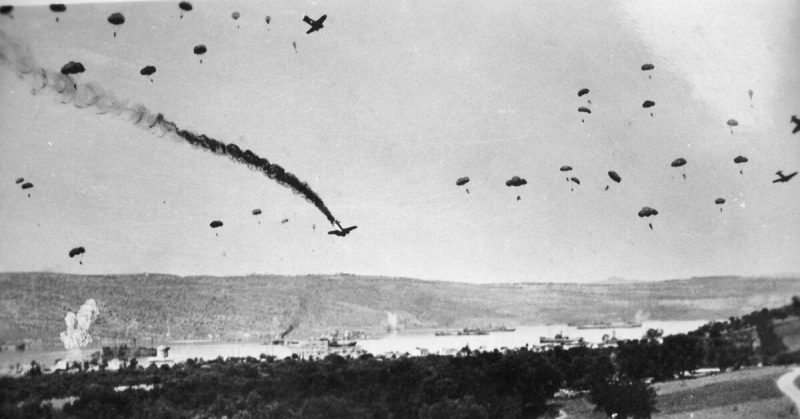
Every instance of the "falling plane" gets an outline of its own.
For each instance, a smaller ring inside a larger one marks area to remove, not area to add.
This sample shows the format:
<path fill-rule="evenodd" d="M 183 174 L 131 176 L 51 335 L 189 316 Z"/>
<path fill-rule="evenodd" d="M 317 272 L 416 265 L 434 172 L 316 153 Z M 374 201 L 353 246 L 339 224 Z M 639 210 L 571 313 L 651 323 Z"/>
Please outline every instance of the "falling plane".
<path fill-rule="evenodd" d="M 785 183 L 792 179 L 792 178 L 798 174 L 798 172 L 794 172 L 790 174 L 786 175 L 782 174 L 782 170 L 776 172 L 776 175 L 780 178 L 773 180 L 772 184 L 773 183 Z"/>
<path fill-rule="evenodd" d="M 338 226 L 339 230 L 333 230 L 328 232 L 328 234 L 343 237 L 347 236 L 351 231 L 357 228 L 357 226 L 353 226 L 345 228 L 343 228 L 339 222 L 340 221 L 335 221 L 336 225 Z"/>
<path fill-rule="evenodd" d="M 309 34 L 313 32 L 317 31 L 323 28 L 323 23 L 328 15 L 324 15 L 319 18 L 320 19 L 314 20 L 304 15 L 303 21 L 311 26 L 309 30 L 305 33 Z"/>

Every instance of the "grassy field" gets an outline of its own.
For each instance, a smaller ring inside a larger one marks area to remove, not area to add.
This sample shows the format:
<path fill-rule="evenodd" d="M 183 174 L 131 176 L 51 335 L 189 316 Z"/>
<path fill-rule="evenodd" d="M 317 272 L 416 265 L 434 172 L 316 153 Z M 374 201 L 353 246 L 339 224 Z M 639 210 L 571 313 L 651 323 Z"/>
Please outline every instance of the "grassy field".
<path fill-rule="evenodd" d="M 150 274 L 135 275 L 81 276 L 50 273 L 4 273 L 0 278 L 0 341 L 16 341 L 24 338 L 57 341 L 58 333 L 64 329 L 63 319 L 67 310 L 75 311 L 88 298 L 96 299 L 101 314 L 93 329 L 98 336 L 123 339 L 134 337 L 145 339 L 151 336 L 178 339 L 207 338 L 209 334 L 227 340 L 275 335 L 291 323 L 297 324 L 295 337 L 310 336 L 333 328 L 360 329 L 373 333 L 385 331 L 387 310 L 397 314 L 402 328 L 454 328 L 495 324 L 517 325 L 573 322 L 632 321 L 639 312 L 652 319 L 685 320 L 725 318 L 759 309 L 787 304 L 792 295 L 800 295 L 800 278 L 787 276 L 775 278 L 712 277 L 652 282 L 585 284 L 525 283 L 481 285 L 384 277 L 364 277 L 348 275 L 310 276 L 182 277 Z"/>
<path fill-rule="evenodd" d="M 793 403 L 781 393 L 776 384 L 777 378 L 789 371 L 792 367 L 774 367 L 752 368 L 688 380 L 678 380 L 656 384 L 658 414 L 654 414 L 653 418 L 692 418 L 696 419 L 727 418 L 786 418 L 797 417 Z M 584 399 L 577 399 L 564 402 L 562 408 L 571 418 L 599 419 L 605 417 L 602 413 L 594 412 L 592 404 Z"/>

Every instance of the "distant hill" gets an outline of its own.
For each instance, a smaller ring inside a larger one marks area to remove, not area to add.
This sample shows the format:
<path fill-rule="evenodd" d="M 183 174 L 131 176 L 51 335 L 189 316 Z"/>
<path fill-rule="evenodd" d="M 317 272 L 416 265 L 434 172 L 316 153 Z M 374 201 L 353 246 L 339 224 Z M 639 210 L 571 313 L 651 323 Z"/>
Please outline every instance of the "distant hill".
<path fill-rule="evenodd" d="M 652 320 L 722 319 L 741 315 L 766 307 L 778 307 L 788 303 L 792 295 L 800 295 L 800 276 L 762 277 L 709 277 L 653 282 L 636 282 L 616 284 L 515 283 L 511 284 L 471 284 L 398 278 L 343 275 L 212 277 L 182 277 L 158 274 L 87 276 L 46 273 L 2 273 L 0 277 L 0 341 L 13 342 L 24 338 L 58 343 L 58 333 L 65 329 L 63 319 L 67 310 L 75 311 L 88 298 L 96 299 L 101 315 L 92 329 L 95 335 L 107 339 L 150 338 L 193 339 L 215 335 L 224 339 L 267 338 L 294 324 L 296 337 L 310 336 L 334 328 L 359 329 L 374 333 L 385 331 L 387 312 L 397 313 L 402 328 L 452 328 L 492 324 L 521 325 L 576 322 L 630 321 L 644 316 Z"/>

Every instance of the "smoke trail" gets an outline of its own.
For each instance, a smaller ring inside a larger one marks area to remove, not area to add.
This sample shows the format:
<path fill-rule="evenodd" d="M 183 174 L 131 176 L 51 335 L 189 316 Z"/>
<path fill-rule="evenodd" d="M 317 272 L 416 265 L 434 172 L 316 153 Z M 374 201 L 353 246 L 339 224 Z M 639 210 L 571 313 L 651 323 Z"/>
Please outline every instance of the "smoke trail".
<path fill-rule="evenodd" d="M 77 314 L 70 312 L 67 313 L 64 319 L 67 327 L 66 331 L 60 333 L 60 338 L 67 350 L 83 348 L 92 342 L 92 338 L 88 331 L 93 320 L 100 314 L 94 299 L 88 299 L 81 307 Z"/>
<path fill-rule="evenodd" d="M 163 133 L 183 141 L 197 148 L 203 149 L 218 155 L 227 156 L 233 161 L 259 172 L 302 197 L 316 207 L 333 226 L 336 220 L 321 198 L 312 190 L 310 186 L 282 167 L 248 149 L 243 151 L 238 145 L 220 141 L 202 134 L 198 134 L 182 128 L 159 113 L 154 112 L 140 104 L 130 104 L 95 83 L 79 83 L 70 75 L 65 75 L 58 71 L 49 71 L 37 65 L 34 57 L 28 48 L 7 37 L 5 33 L 0 30 L 0 62 L 15 68 L 21 77 L 30 79 L 33 83 L 33 95 L 49 88 L 57 93 L 61 102 L 66 104 L 71 102 L 77 108 L 93 108 L 100 114 L 126 115 L 134 125 L 148 129 L 158 129 Z"/>

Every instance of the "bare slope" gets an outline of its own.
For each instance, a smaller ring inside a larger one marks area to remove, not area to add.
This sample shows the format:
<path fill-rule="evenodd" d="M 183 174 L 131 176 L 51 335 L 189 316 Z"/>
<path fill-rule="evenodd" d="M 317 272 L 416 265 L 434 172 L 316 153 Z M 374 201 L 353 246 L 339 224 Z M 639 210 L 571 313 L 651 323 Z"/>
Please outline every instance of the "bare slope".
<path fill-rule="evenodd" d="M 95 298 L 102 313 L 94 329 L 99 336 L 125 338 L 170 335 L 172 339 L 208 337 L 209 333 L 230 339 L 250 336 L 269 336 L 295 322 L 298 336 L 317 333 L 330 328 L 353 328 L 376 332 L 385 329 L 386 311 L 398 313 L 403 327 L 459 327 L 492 323 L 508 325 L 608 321 L 632 321 L 639 311 L 653 319 L 713 319 L 745 314 L 763 307 L 786 305 L 792 295 L 800 295 L 800 277 L 759 278 L 709 277 L 667 281 L 618 284 L 567 284 L 531 283 L 481 285 L 384 277 L 362 277 L 349 275 L 315 276 L 180 277 L 154 274 L 130 275 L 84 276 L 47 273 L 0 273 L 0 340 L 13 341 L 23 338 L 57 340 L 58 332 L 64 329 L 63 318 L 66 310 L 76 310 L 86 298 Z"/>

